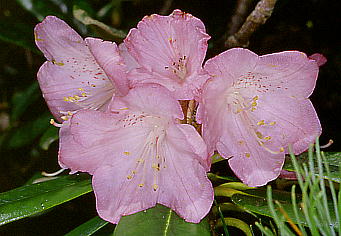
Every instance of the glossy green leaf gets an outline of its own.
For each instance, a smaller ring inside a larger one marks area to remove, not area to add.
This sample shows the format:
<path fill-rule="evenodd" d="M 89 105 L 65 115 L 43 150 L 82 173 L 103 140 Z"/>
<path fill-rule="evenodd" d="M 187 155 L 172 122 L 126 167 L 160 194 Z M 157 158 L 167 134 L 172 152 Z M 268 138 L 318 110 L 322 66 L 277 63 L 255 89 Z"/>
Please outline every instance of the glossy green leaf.
<path fill-rule="evenodd" d="M 98 217 L 94 217 L 94 218 L 79 226 L 68 233 L 64 236 L 89 236 L 93 234 L 109 223 L 110 222 L 105 221 Z"/>
<path fill-rule="evenodd" d="M 35 102 L 41 95 L 39 91 L 39 87 L 37 82 L 34 82 L 27 88 L 23 91 L 16 92 L 13 96 L 12 98 L 12 102 L 11 119 L 13 121 L 17 120 L 26 110 L 28 106 Z"/>
<path fill-rule="evenodd" d="M 45 1 L 39 0 L 17 0 L 17 1 L 22 7 L 33 15 L 40 21 L 41 21 L 48 15 L 52 15 L 60 17 L 64 14 L 66 14 L 68 9 L 67 10 L 67 5 L 61 0 L 43 0 Z"/>
<path fill-rule="evenodd" d="M 5 17 L 7 18 L 0 19 L 0 40 L 28 49 L 35 53 L 40 54 L 39 50 L 36 47 L 34 43 L 34 39 L 32 31 L 32 27 L 31 25 L 19 22 L 15 19 L 11 17 Z"/>
<path fill-rule="evenodd" d="M 89 26 L 93 26 L 94 29 L 97 33 L 100 36 L 104 39 L 113 40 L 121 40 L 125 38 L 127 34 L 124 32 L 120 30 L 118 30 L 103 23 L 89 16 L 89 15 L 86 11 L 82 9 L 77 6 L 74 6 L 73 13 L 74 17 L 85 25 Z"/>
<path fill-rule="evenodd" d="M 44 182 L 23 186 L 0 194 L 0 225 L 2 225 L 26 217 L 39 213 L 58 205 L 71 200 L 82 195 L 92 191 L 90 178 L 86 175 L 69 175 L 67 176 L 63 176 L 56 179 L 50 180 Z"/>
<path fill-rule="evenodd" d="M 49 146 L 58 139 L 59 136 L 58 135 L 59 129 L 53 126 L 50 126 L 41 137 L 39 142 L 39 146 L 44 150 L 48 150 Z"/>
<path fill-rule="evenodd" d="M 192 236 L 201 236 L 210 235 L 210 230 L 209 225 L 206 219 L 204 219 L 198 224 L 190 223 L 186 222 L 170 209 L 166 207 L 161 205 L 157 205 L 156 207 L 128 216 L 122 217 L 114 232 L 114 236 L 134 236 L 138 235 L 159 236 L 177 236 L 181 235 Z"/>
<path fill-rule="evenodd" d="M 10 136 L 8 141 L 7 142 L 7 148 L 11 149 L 25 146 L 26 145 L 31 144 L 37 137 L 45 132 L 51 124 L 49 123 L 51 116 L 51 114 L 47 112 L 42 115 L 35 120 L 27 122 L 22 126 L 16 129 Z"/>
<path fill-rule="evenodd" d="M 336 182 L 341 183 L 341 177 L 340 173 L 341 163 L 341 152 L 324 152 L 325 157 L 330 169 L 330 174 L 327 174 L 325 170 L 323 178 L 332 180 L 332 181 Z M 304 153 L 296 157 L 298 161 L 298 162 L 302 164 L 303 163 L 308 163 L 308 153 Z M 287 159 L 283 168 L 284 169 L 290 171 L 294 171 L 295 169 L 291 159 Z M 317 163 L 317 159 L 314 159 L 315 172 L 315 176 L 319 176 L 318 166 Z"/>

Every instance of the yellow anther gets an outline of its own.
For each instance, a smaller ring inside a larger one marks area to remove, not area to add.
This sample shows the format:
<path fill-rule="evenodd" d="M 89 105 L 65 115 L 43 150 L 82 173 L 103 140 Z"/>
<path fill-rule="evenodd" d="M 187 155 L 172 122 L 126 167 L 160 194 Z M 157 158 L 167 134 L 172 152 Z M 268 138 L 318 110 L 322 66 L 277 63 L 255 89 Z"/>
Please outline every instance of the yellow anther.
<path fill-rule="evenodd" d="M 128 175 L 127 178 L 128 179 L 132 179 L 134 177 L 132 175 Z"/>
<path fill-rule="evenodd" d="M 271 126 L 276 124 L 276 122 L 270 122 L 269 125 L 271 125 Z"/>
<path fill-rule="evenodd" d="M 70 118 L 67 116 L 61 116 L 61 120 L 62 118 L 65 122 L 66 121 Z"/>
<path fill-rule="evenodd" d="M 264 138 L 263 137 L 262 133 L 261 133 L 257 131 L 255 132 L 258 138 L 260 139 Z"/>
<path fill-rule="evenodd" d="M 130 152 L 126 151 L 124 152 L 123 153 L 123 154 L 128 155 L 130 155 Z"/>
<path fill-rule="evenodd" d="M 248 158 L 251 156 L 250 153 L 245 153 L 245 156 Z"/>
<path fill-rule="evenodd" d="M 63 100 L 68 102 L 69 100 L 69 98 L 65 97 L 64 96 Z"/>
<path fill-rule="evenodd" d="M 264 120 L 260 120 L 262 121 L 257 122 L 257 125 L 265 125 L 265 124 Z"/>
<path fill-rule="evenodd" d="M 256 96 L 252 99 L 255 101 L 256 101 L 260 98 L 257 96 Z"/>
<path fill-rule="evenodd" d="M 153 186 L 152 186 L 154 191 L 156 191 L 158 189 L 158 185 L 157 184 L 153 184 Z"/>
<path fill-rule="evenodd" d="M 87 94 L 83 92 L 84 93 L 81 93 L 82 98 L 83 97 L 86 97 L 87 95 Z"/>
<path fill-rule="evenodd" d="M 269 136 L 265 136 L 267 137 L 262 138 L 267 141 L 271 139 L 273 137 Z"/>
<path fill-rule="evenodd" d="M 280 152 L 284 152 L 284 148 L 282 147 L 280 147 Z"/>
<path fill-rule="evenodd" d="M 153 163 L 152 166 L 152 168 L 158 171 L 160 171 L 160 165 L 155 163 Z"/>
<path fill-rule="evenodd" d="M 139 184 L 138 187 L 143 187 L 145 185 L 143 184 Z"/>
<path fill-rule="evenodd" d="M 60 62 L 55 61 L 57 60 L 52 60 L 52 63 L 59 66 L 64 66 L 64 63 Z"/>
<path fill-rule="evenodd" d="M 82 88 L 78 88 L 79 91 L 84 91 L 84 89 Z"/>
<path fill-rule="evenodd" d="M 239 143 L 237 144 L 243 145 L 245 142 L 243 140 L 241 140 L 237 142 Z"/>

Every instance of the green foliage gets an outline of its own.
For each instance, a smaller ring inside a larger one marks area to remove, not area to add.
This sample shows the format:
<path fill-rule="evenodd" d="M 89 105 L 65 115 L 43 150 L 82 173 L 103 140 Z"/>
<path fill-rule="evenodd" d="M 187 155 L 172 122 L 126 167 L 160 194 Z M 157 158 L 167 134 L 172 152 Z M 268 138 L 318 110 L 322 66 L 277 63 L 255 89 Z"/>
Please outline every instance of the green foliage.
<path fill-rule="evenodd" d="M 28 185 L 2 193 L 0 193 L 0 225 L 7 224 L 7 223 L 45 211 L 53 207 L 92 191 L 91 184 L 88 177 L 83 175 L 74 175 L 72 176 L 65 176 L 43 182 Z"/>
<path fill-rule="evenodd" d="M 332 180 L 335 178 L 329 178 L 331 174 L 328 161 L 327 156 L 339 156 L 336 154 L 326 155 L 320 151 L 319 143 L 317 138 L 315 147 L 316 149 L 316 156 L 314 158 L 312 146 L 309 150 L 308 155 L 308 163 L 304 163 L 303 165 L 299 165 L 295 156 L 291 153 L 292 163 L 297 174 L 299 186 L 302 192 L 302 197 L 298 200 L 294 184 L 291 192 L 292 204 L 291 209 L 286 209 L 280 201 L 273 201 L 273 193 L 268 185 L 267 196 L 267 200 L 271 215 L 275 222 L 278 228 L 279 235 L 295 235 L 293 231 L 300 235 L 323 235 L 327 236 L 332 235 L 339 235 L 341 232 L 340 214 L 341 210 L 341 195 L 340 184 L 336 185 Z M 261 224 L 257 224 L 261 231 L 267 235 L 276 235 L 276 232 L 272 232 Z M 337 197 L 335 185 L 340 190 Z M 328 195 L 326 183 L 328 184 L 330 194 Z M 291 227 L 291 229 L 283 222 L 287 221 Z M 317 170 L 314 164 L 317 163 Z"/>
<path fill-rule="evenodd" d="M 114 232 L 114 236 L 127 236 L 144 235 L 157 236 L 161 235 L 166 236 L 176 236 L 180 235 L 197 236 L 201 236 L 210 235 L 210 231 L 207 219 L 203 219 L 199 224 L 195 224 L 186 222 L 170 209 L 161 205 L 157 205 L 156 207 L 128 216 L 122 217 Z"/>
<path fill-rule="evenodd" d="M 65 235 L 66 236 L 89 236 L 93 234 L 108 224 L 109 222 L 103 220 L 97 216 L 83 224 L 74 229 Z"/>

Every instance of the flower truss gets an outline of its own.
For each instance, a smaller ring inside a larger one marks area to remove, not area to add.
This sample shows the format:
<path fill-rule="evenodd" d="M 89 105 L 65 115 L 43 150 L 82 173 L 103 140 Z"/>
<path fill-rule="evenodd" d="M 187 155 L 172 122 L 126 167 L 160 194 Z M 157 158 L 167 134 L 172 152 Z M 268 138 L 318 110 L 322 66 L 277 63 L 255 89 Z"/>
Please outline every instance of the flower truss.
<path fill-rule="evenodd" d="M 213 201 L 213 188 L 206 174 L 210 169 L 210 157 L 215 151 L 228 160 L 231 168 L 242 181 L 250 186 L 261 186 L 279 176 L 289 144 L 293 146 L 295 153 L 302 153 L 321 131 L 319 120 L 309 98 L 314 88 L 318 73 L 318 66 L 326 61 L 321 55 L 315 54 L 309 58 L 303 53 L 296 51 L 289 51 L 260 56 L 246 49 L 238 48 L 228 50 L 210 59 L 203 65 L 209 37 L 201 20 L 179 10 L 175 10 L 170 16 L 151 15 L 144 18 L 130 32 L 121 45 L 93 38 L 83 39 L 63 21 L 51 15 L 35 27 L 35 42 L 47 59 L 38 72 L 38 80 L 45 99 L 53 115 L 61 122 L 60 137 L 59 162 L 62 167 L 70 169 L 72 174 L 81 171 L 93 174 L 93 187 L 96 197 L 97 211 L 102 218 L 113 223 L 118 223 L 122 215 L 129 215 L 152 207 L 159 203 L 170 208 L 187 221 L 197 223 L 209 212 Z M 202 137 L 192 125 L 186 123 L 179 100 L 191 100 L 199 104 L 196 116 L 197 122 L 202 124 Z"/>

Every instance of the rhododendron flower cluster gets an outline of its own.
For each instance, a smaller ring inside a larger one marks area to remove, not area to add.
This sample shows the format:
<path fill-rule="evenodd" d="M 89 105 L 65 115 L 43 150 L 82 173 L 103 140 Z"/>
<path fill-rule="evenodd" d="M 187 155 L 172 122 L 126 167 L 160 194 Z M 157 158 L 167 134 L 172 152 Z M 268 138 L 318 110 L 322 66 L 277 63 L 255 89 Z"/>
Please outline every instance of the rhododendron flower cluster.
<path fill-rule="evenodd" d="M 62 168 L 70 169 L 72 173 L 87 172 L 94 176 L 92 182 L 96 197 L 97 211 L 102 218 L 113 223 L 118 223 L 122 215 L 129 215 L 161 204 L 170 208 L 187 221 L 197 223 L 209 212 L 214 198 L 212 185 L 206 174 L 210 169 L 210 157 L 216 151 L 223 157 L 227 159 L 232 170 L 248 186 L 261 186 L 279 176 L 289 144 L 297 154 L 303 152 L 321 132 L 321 127 L 315 111 L 308 98 L 314 89 L 322 57 L 315 53 L 311 59 L 299 51 L 289 51 L 260 56 L 246 49 L 238 48 L 228 50 L 204 62 L 209 37 L 201 20 L 176 9 L 170 16 L 153 15 L 143 18 L 120 45 L 94 38 L 83 39 L 63 21 L 53 16 L 46 17 L 35 29 L 36 43 L 47 59 L 38 72 L 38 81 L 49 108 L 57 120 L 62 122 L 60 132 L 59 162 Z M 187 124 L 180 102 L 191 100 L 197 104 L 196 121 L 203 128 L 199 133 L 191 124 Z"/>

